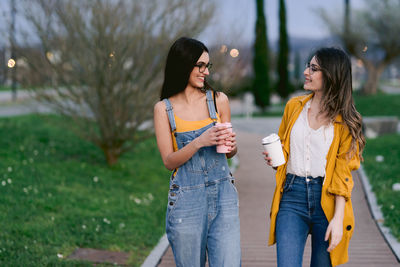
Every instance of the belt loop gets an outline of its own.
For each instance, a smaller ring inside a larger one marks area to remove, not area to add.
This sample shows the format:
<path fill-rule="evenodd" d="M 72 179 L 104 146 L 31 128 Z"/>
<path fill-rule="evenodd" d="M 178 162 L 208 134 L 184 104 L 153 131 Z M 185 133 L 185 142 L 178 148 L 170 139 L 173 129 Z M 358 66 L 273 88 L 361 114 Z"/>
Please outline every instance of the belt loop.
<path fill-rule="evenodd" d="M 296 177 L 297 176 L 293 174 L 289 174 L 291 175 L 291 178 L 289 179 L 291 179 L 289 183 L 289 186 L 293 186 L 291 185 L 293 184 Z"/>

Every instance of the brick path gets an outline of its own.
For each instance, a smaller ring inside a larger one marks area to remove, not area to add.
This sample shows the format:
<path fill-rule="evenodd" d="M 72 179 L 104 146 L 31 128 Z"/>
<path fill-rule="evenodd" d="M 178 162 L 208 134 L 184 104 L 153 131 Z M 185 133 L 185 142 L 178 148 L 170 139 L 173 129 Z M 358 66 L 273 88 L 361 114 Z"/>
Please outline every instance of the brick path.
<path fill-rule="evenodd" d="M 262 148 L 260 142 L 262 133 L 270 133 L 271 129 L 257 129 L 258 134 L 254 133 L 238 132 L 239 162 L 239 167 L 235 173 L 236 183 L 239 192 L 240 208 L 241 234 L 242 260 L 242 266 L 246 267 L 269 266 L 276 266 L 275 246 L 267 247 L 266 244 L 268 236 L 269 222 L 268 215 L 275 183 L 274 178 L 274 171 L 265 164 L 261 156 Z M 382 237 L 371 216 L 367 205 L 360 181 L 356 173 L 353 174 L 355 184 L 352 196 L 356 222 L 353 238 L 350 243 L 349 262 L 341 266 L 356 267 L 398 267 L 400 265 Z M 158 266 L 161 267 L 168 267 L 175 266 L 171 249 L 169 248 Z M 303 266 L 309 266 L 310 258 L 310 244 L 307 244 L 304 256 Z M 235 128 L 244 130 L 242 125 L 233 125 L 237 127 Z M 276 131 L 276 125 L 273 125 L 272 131 Z"/>

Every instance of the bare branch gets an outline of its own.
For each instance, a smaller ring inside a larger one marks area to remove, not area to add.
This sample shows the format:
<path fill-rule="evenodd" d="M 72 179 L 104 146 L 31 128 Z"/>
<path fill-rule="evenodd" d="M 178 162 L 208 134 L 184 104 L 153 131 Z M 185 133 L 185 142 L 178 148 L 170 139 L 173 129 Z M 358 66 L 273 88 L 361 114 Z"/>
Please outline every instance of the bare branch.
<path fill-rule="evenodd" d="M 175 0 L 156 1 L 100 0 L 77 1 L 73 0 L 33 0 L 24 2 L 27 8 L 25 17 L 33 26 L 40 41 L 41 60 L 34 60 L 29 53 L 25 55 L 32 72 L 48 71 L 50 79 L 44 84 L 50 90 L 36 90 L 37 98 L 51 105 L 60 113 L 70 117 L 79 125 L 80 134 L 100 147 L 104 152 L 110 165 L 114 163 L 121 154 L 135 146 L 145 135 L 137 138 L 140 125 L 152 118 L 152 108 L 158 97 L 162 79 L 162 71 L 167 50 L 173 41 L 182 35 L 195 36 L 202 31 L 213 13 L 212 3 L 201 1 Z"/>

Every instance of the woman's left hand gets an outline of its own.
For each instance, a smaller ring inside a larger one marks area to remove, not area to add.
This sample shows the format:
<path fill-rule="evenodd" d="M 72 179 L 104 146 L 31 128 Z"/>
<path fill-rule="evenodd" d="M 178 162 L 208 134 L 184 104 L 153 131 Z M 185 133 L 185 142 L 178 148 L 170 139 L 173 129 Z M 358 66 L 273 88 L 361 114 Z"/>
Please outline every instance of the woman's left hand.
<path fill-rule="evenodd" d="M 234 151 L 236 148 L 236 134 L 235 132 L 231 132 L 227 138 L 225 140 L 225 145 L 230 147 L 230 148 L 229 152 Z"/>
<path fill-rule="evenodd" d="M 328 241 L 330 236 L 331 238 L 330 243 L 328 248 L 327 251 L 330 252 L 339 244 L 342 238 L 343 234 L 343 219 L 337 218 L 338 217 L 333 217 L 328 226 L 325 236 L 325 241 Z"/>

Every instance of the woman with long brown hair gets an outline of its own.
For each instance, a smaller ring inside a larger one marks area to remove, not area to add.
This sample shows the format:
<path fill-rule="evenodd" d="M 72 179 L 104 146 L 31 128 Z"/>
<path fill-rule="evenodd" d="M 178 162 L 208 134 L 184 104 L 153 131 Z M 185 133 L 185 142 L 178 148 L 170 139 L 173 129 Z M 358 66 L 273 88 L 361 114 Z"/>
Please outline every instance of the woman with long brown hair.
<path fill-rule="evenodd" d="M 311 234 L 312 250 L 311 267 L 334 266 L 345 263 L 348 259 L 348 246 L 354 227 L 354 218 L 351 200 L 351 193 L 353 186 L 351 171 L 358 168 L 362 159 L 362 152 L 365 145 L 365 139 L 362 132 L 362 118 L 355 108 L 352 93 L 352 84 L 351 63 L 348 56 L 341 49 L 331 48 L 320 48 L 314 55 L 304 71 L 305 80 L 304 89 L 311 92 L 309 95 L 291 98 L 287 103 L 278 133 L 281 139 L 286 163 L 277 168 L 276 179 L 276 187 L 271 208 L 271 217 L 269 245 L 277 243 L 277 258 L 279 267 L 301 267 L 305 244 L 308 234 Z M 264 156 L 267 164 L 271 166 L 271 159 L 265 151 Z"/>

